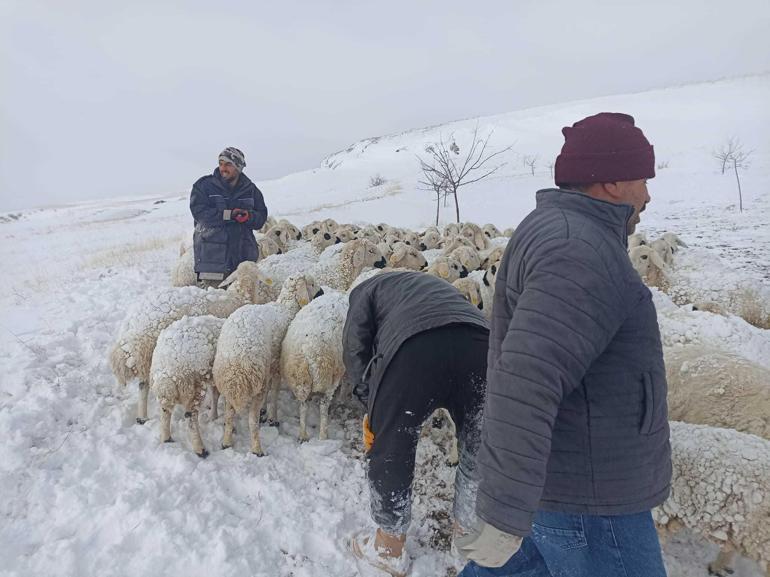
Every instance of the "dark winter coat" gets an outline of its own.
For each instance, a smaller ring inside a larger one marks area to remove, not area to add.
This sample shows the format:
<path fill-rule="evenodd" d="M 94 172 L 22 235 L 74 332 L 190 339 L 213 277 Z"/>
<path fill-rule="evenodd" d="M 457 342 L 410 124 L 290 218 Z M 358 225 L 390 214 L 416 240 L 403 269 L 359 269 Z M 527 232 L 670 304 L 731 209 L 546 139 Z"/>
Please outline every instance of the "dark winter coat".
<path fill-rule="evenodd" d="M 370 413 L 375 401 L 380 382 L 389 364 L 401 345 L 412 336 L 430 329 L 456 323 L 471 324 L 488 331 L 487 321 L 477 308 L 464 299 L 458 290 L 442 279 L 419 272 L 391 272 L 379 274 L 363 282 L 350 292 L 349 309 L 343 333 L 343 357 L 349 381 L 354 385 L 360 383 L 369 362 L 375 358 L 367 375 L 368 391 L 368 408 Z"/>
<path fill-rule="evenodd" d="M 241 173 L 234 189 L 221 177 L 218 167 L 212 175 L 203 176 L 193 186 L 190 198 L 190 209 L 195 222 L 194 239 L 194 252 L 195 272 L 205 278 L 224 277 L 237 268 L 238 264 L 246 260 L 256 261 L 258 257 L 258 249 L 253 232 L 263 226 L 267 218 L 267 209 L 261 192 L 246 175 Z M 244 223 L 239 223 L 230 218 L 230 211 L 236 208 L 247 209 L 250 214 L 249 220 Z"/>
<path fill-rule="evenodd" d="M 632 206 L 607 203 L 577 192 L 551 189 L 537 192 L 537 208 L 519 225 L 505 252 L 496 281 L 488 363 L 488 385 L 479 462 L 481 478 L 476 509 L 481 518 L 501 530 L 522 536 L 529 533 L 534 512 L 542 510 L 601 515 L 627 514 L 645 511 L 663 502 L 669 493 L 671 466 L 666 398 L 667 386 L 656 311 L 650 293 L 630 263 L 627 253 L 627 222 L 633 213 Z"/>

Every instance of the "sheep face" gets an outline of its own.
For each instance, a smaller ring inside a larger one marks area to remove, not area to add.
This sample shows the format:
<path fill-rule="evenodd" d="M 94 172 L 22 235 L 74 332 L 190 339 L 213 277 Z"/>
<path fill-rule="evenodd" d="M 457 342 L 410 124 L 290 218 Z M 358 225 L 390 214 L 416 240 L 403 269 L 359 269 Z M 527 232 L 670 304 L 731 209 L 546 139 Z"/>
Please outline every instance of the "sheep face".
<path fill-rule="evenodd" d="M 337 241 L 337 237 L 325 231 L 319 230 L 311 237 L 311 244 L 316 251 L 320 253 L 326 248 L 336 243 Z"/>
<path fill-rule="evenodd" d="M 245 302 L 252 304 L 262 304 L 269 301 L 271 295 L 276 296 L 272 288 L 274 283 L 272 279 L 260 271 L 257 264 L 252 261 L 243 261 L 219 286 L 219 288 L 227 288 L 227 290 L 232 291 L 244 298 Z"/>
<path fill-rule="evenodd" d="M 502 234 L 498 228 L 493 224 L 489 223 L 482 226 L 482 232 L 489 238 L 496 238 L 502 236 Z"/>
<path fill-rule="evenodd" d="M 366 267 L 371 267 L 382 268 L 386 266 L 386 261 L 379 249 L 375 244 L 370 241 L 360 239 L 347 244 L 346 248 L 351 246 L 351 262 L 356 273 L 353 278 L 359 274 Z"/>
<path fill-rule="evenodd" d="M 461 236 L 469 240 L 477 250 L 484 250 L 487 246 L 487 239 L 481 229 L 476 225 L 472 223 L 467 223 L 460 229 L 460 236 Z"/>
<path fill-rule="evenodd" d="M 504 236 L 510 238 L 512 237 L 515 231 L 515 227 L 510 227 L 508 228 L 507 228 L 503 231 L 502 236 Z"/>
<path fill-rule="evenodd" d="M 286 219 L 281 219 L 278 224 L 284 227 L 287 231 L 290 237 L 295 240 L 300 240 L 302 237 L 302 233 L 296 226 L 292 224 Z"/>
<path fill-rule="evenodd" d="M 290 238 L 289 232 L 283 227 L 279 225 L 276 225 L 267 231 L 266 236 L 276 242 L 281 249 L 285 249 Z"/>
<path fill-rule="evenodd" d="M 419 243 L 419 250 L 427 250 L 434 249 L 439 247 L 443 240 L 441 236 L 438 231 L 434 229 L 429 229 L 431 230 L 426 231 Z"/>
<path fill-rule="evenodd" d="M 457 260 L 452 257 L 443 256 L 436 259 L 427 270 L 427 273 L 443 279 L 451 283 L 462 277 L 467 276 L 467 271 Z"/>
<path fill-rule="evenodd" d="M 499 261 L 502 257 L 504 253 L 504 247 L 497 246 L 489 252 L 486 255 L 482 261 L 481 266 L 482 269 L 487 270 L 495 263 Z"/>
<path fill-rule="evenodd" d="M 444 236 L 455 236 L 459 235 L 460 231 L 460 225 L 456 223 L 448 223 L 444 228 Z"/>
<path fill-rule="evenodd" d="M 458 289 L 464 298 L 480 310 L 483 310 L 483 304 L 478 285 L 472 279 L 466 278 L 460 278 L 452 283 L 454 287 Z"/>
<path fill-rule="evenodd" d="M 388 260 L 388 265 L 392 268 L 401 267 L 413 270 L 423 270 L 427 265 L 427 261 L 421 253 L 413 247 L 407 245 L 406 243 L 401 242 L 394 245 L 393 251 Z"/>
<path fill-rule="evenodd" d="M 402 238 L 402 241 L 409 246 L 417 248 L 419 246 L 420 240 L 416 233 L 410 231 L 405 233 Z"/>
<path fill-rule="evenodd" d="M 488 267 L 482 278 L 482 281 L 486 286 L 494 288 L 496 280 L 496 276 L 500 266 L 500 260 L 497 261 Z"/>
<path fill-rule="evenodd" d="M 336 230 L 335 234 L 337 239 L 339 239 L 339 242 L 347 243 L 355 239 L 355 235 L 354 235 L 353 231 L 345 227 L 341 227 Z"/>
<path fill-rule="evenodd" d="M 634 268 L 637 272 L 648 284 L 660 287 L 665 279 L 665 275 L 664 270 L 666 266 L 664 262 L 656 252 L 648 246 L 637 246 L 629 252 L 629 257 Z"/>
<path fill-rule="evenodd" d="M 475 246 L 472 241 L 462 236 L 456 236 L 450 241 L 446 244 L 444 248 L 444 254 L 447 255 L 451 254 L 453 251 L 459 247 L 464 246 L 470 247 L 475 249 Z"/>
<path fill-rule="evenodd" d="M 640 246 L 647 245 L 648 243 L 645 233 L 636 233 L 628 236 L 628 249 L 629 251 L 634 248 Z"/>
<path fill-rule="evenodd" d="M 665 264 L 668 265 L 673 263 L 674 248 L 664 239 L 657 239 L 650 244 L 650 246 L 658 255 Z"/>
<path fill-rule="evenodd" d="M 458 261 L 469 271 L 477 270 L 482 263 L 477 251 L 473 248 L 465 246 L 461 246 L 453 251 L 450 256 L 454 257 Z"/>

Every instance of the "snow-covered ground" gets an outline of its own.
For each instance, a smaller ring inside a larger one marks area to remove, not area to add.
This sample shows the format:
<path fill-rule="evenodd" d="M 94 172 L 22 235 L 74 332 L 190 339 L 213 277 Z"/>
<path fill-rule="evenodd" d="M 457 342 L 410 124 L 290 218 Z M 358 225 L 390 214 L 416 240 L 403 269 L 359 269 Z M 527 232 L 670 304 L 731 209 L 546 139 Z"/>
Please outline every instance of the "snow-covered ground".
<path fill-rule="evenodd" d="M 357 570 L 343 543 L 349 533 L 370 521 L 356 409 L 344 406 L 333 407 L 329 441 L 297 444 L 298 407 L 288 393 L 282 397 L 280 429 L 263 428 L 264 459 L 249 455 L 245 418 L 238 422 L 234 450 L 218 450 L 222 423 L 203 420 L 202 435 L 212 455 L 203 461 L 191 453 L 180 411 L 173 422 L 176 444 L 160 444 L 156 408 L 151 398 L 149 423 L 135 425 L 136 390 L 116 387 L 106 356 L 129 303 L 168 284 L 180 241 L 190 235 L 191 222 L 185 194 L 160 195 L 156 198 L 115 199 L 0 216 L 0 254 L 6 286 L 0 293 L 0 562 L 0 576 L 220 575 L 353 576 Z M 736 274 L 770 282 L 770 79 L 768 75 L 531 109 L 477 120 L 482 133 L 494 127 L 493 146 L 515 145 L 498 175 L 460 192 L 462 219 L 514 227 L 534 205 L 534 190 L 551 185 L 548 165 L 561 145 L 561 127 L 598 110 L 630 112 L 653 142 L 659 162 L 669 163 L 649 185 L 653 200 L 642 217 L 642 229 L 652 234 L 673 229 L 696 251 L 710 251 L 725 260 Z M 326 159 L 321 167 L 260 184 L 271 212 L 300 224 L 330 216 L 340 221 L 383 222 L 416 228 L 431 224 L 436 210 L 429 192 L 416 190 L 418 155 L 428 143 L 453 134 L 462 151 L 476 119 L 361 142 Z M 443 450 L 428 440 L 421 444 L 414 513 L 408 548 L 414 560 L 412 576 L 452 575 L 462 565 L 448 553 L 449 517 L 453 471 L 444 464 Z M 770 366 L 770 333 L 705 313 L 695 324 L 673 315 L 661 327 L 671 341 L 690 332 Z M 705 561 L 715 553 L 715 547 L 685 532 L 664 546 L 671 576 L 706 576 Z M 729 136 L 738 136 L 752 153 L 752 166 L 741 173 L 745 212 L 738 212 L 734 174 L 722 174 L 711 152 Z M 736 577 L 755 577 L 760 574 L 754 562 L 739 560 Z M 539 155 L 534 176 L 522 162 L 522 155 Z M 379 173 L 389 181 L 369 189 L 369 179 Z M 442 223 L 452 219 L 451 206 L 442 210 Z M 317 409 L 309 415 L 309 424 L 317 427 Z"/>

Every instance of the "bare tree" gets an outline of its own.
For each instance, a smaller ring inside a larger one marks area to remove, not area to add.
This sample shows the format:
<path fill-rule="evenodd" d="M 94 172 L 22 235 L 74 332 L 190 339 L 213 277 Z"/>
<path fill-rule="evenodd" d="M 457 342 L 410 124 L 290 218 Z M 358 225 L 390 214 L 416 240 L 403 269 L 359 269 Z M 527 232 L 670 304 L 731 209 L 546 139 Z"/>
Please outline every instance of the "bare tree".
<path fill-rule="evenodd" d="M 460 222 L 459 202 L 457 193 L 459 188 L 479 181 L 489 176 L 506 164 L 504 163 L 493 166 L 486 165 L 490 160 L 511 149 L 512 145 L 493 153 L 487 152 L 487 146 L 493 131 L 483 138 L 478 136 L 478 124 L 474 130 L 471 145 L 463 155 L 452 134 L 448 144 L 441 136 L 439 142 L 426 147 L 425 152 L 429 155 L 427 159 L 417 156 L 424 177 L 422 183 L 431 190 L 436 191 L 434 187 L 440 184 L 445 194 L 451 194 L 455 200 L 456 220 Z M 438 200 L 440 192 L 436 192 Z"/>
<path fill-rule="evenodd" d="M 431 191 L 435 194 L 436 206 L 436 227 L 439 223 L 439 215 L 441 199 L 444 198 L 444 204 L 446 207 L 446 198 L 448 194 L 446 187 L 446 181 L 440 176 L 438 171 L 433 170 L 427 171 L 423 169 L 423 180 L 418 181 L 424 191 L 425 190 Z"/>
<path fill-rule="evenodd" d="M 531 170 L 532 175 L 535 176 L 535 168 L 538 157 L 538 155 L 525 155 L 523 158 L 523 162 L 525 166 L 529 166 Z"/>
<path fill-rule="evenodd" d="M 728 166 L 732 165 L 736 178 L 738 188 L 739 200 L 739 209 L 742 213 L 742 193 L 738 169 L 741 168 L 745 169 L 749 167 L 748 159 L 753 151 L 745 151 L 742 144 L 737 137 L 731 137 L 717 150 L 713 154 L 721 163 L 722 175 Z"/>

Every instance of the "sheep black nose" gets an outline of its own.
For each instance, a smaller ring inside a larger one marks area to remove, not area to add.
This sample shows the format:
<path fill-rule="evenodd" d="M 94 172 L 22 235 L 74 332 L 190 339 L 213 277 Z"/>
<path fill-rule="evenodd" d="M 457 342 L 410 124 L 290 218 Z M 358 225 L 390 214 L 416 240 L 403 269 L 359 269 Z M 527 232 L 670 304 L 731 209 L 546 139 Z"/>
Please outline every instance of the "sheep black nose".
<path fill-rule="evenodd" d="M 381 259 L 375 263 L 374 262 L 374 267 L 377 268 L 385 268 L 385 267 L 387 263 L 385 258 L 383 257 L 381 257 Z"/>
<path fill-rule="evenodd" d="M 338 244 L 342 242 L 342 240 L 338 237 L 336 237 L 335 240 L 335 244 Z"/>
<path fill-rule="evenodd" d="M 483 302 L 480 301 L 477 306 L 477 307 L 479 310 L 483 310 Z"/>
<path fill-rule="evenodd" d="M 419 243 L 421 244 L 419 246 L 421 251 L 427 250 L 427 246 L 423 243 Z"/>
<path fill-rule="evenodd" d="M 296 236 L 296 240 L 300 240 L 302 235 L 301 236 L 301 232 L 298 232 Z"/>
<path fill-rule="evenodd" d="M 318 292 L 315 294 L 313 298 L 316 298 L 323 295 L 324 293 L 323 289 L 321 288 L 319 288 Z"/>
<path fill-rule="evenodd" d="M 423 270 L 427 268 L 427 261 L 425 264 L 421 265 L 420 269 L 418 270 Z"/>
<path fill-rule="evenodd" d="M 464 278 L 468 276 L 468 272 L 467 268 L 463 266 L 462 269 L 462 271 L 460 273 L 460 278 Z"/>

